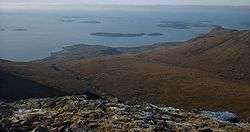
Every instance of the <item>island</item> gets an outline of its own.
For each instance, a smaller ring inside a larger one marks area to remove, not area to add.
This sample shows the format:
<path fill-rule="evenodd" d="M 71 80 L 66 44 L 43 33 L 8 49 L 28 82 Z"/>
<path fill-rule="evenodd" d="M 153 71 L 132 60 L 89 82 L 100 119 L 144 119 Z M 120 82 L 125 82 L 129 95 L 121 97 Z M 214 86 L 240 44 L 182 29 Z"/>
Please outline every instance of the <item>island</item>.
<path fill-rule="evenodd" d="M 161 27 L 166 28 L 164 27 L 168 28 L 181 29 L 189 29 L 192 27 L 188 26 L 190 25 L 184 22 L 176 21 L 161 21 L 160 24 L 156 25 L 159 27 Z"/>
<path fill-rule="evenodd" d="M 151 36 L 161 36 L 165 34 L 160 33 L 151 33 L 146 35 Z"/>
<path fill-rule="evenodd" d="M 143 33 L 110 33 L 102 32 L 98 32 L 96 33 L 92 33 L 89 35 L 95 36 L 110 37 L 141 37 L 147 34 Z"/>
<path fill-rule="evenodd" d="M 59 21 L 64 22 L 74 22 L 76 20 L 70 19 L 62 19 Z"/>
<path fill-rule="evenodd" d="M 28 29 L 24 28 L 18 28 L 14 29 L 14 31 L 28 31 Z"/>
<path fill-rule="evenodd" d="M 215 27 L 219 25 L 215 25 L 205 22 L 191 22 L 175 21 L 161 21 L 160 24 L 156 25 L 159 27 L 167 28 L 180 29 L 190 29 L 196 27 Z"/>
<path fill-rule="evenodd" d="M 79 23 L 83 23 L 92 24 L 100 24 L 102 22 L 98 21 L 93 21 L 95 20 L 91 21 L 92 20 L 88 21 L 79 21 Z"/>

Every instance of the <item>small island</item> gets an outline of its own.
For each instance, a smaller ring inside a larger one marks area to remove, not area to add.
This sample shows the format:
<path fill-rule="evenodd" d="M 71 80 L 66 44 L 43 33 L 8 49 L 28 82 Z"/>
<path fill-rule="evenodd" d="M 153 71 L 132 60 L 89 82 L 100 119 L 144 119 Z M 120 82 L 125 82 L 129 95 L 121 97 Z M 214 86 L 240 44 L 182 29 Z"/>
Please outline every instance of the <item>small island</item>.
<path fill-rule="evenodd" d="M 165 34 L 160 33 L 147 33 L 149 34 L 145 33 L 110 33 L 102 32 L 98 32 L 96 33 L 91 33 L 90 35 L 96 36 L 109 37 L 141 37 L 146 35 L 149 36 L 161 36 Z"/>
<path fill-rule="evenodd" d="M 146 35 L 151 36 L 161 36 L 165 34 L 160 33 L 151 33 Z"/>
<path fill-rule="evenodd" d="M 102 22 L 98 21 L 93 21 L 95 20 L 91 21 L 79 21 L 79 23 L 83 23 L 92 24 L 100 24 Z"/>
<path fill-rule="evenodd" d="M 216 25 L 210 24 L 206 22 L 207 23 L 203 22 L 190 22 L 174 21 L 161 21 L 160 24 L 156 25 L 159 27 L 167 28 L 180 29 L 190 29 L 196 27 L 213 27 L 218 25 Z"/>
<path fill-rule="evenodd" d="M 59 21 L 64 22 L 74 22 L 76 20 L 70 19 L 62 19 Z"/>
<path fill-rule="evenodd" d="M 14 29 L 14 31 L 28 31 L 28 29 L 24 28 L 18 28 Z"/>
<path fill-rule="evenodd" d="M 91 33 L 90 35 L 96 36 L 109 37 L 141 37 L 147 34 L 143 33 L 110 33 L 102 32 L 98 32 L 96 33 Z"/>
<path fill-rule="evenodd" d="M 167 28 L 182 29 L 189 29 L 192 27 L 188 26 L 190 25 L 184 22 L 178 21 L 161 21 L 160 24 L 156 25 L 159 27 Z"/>

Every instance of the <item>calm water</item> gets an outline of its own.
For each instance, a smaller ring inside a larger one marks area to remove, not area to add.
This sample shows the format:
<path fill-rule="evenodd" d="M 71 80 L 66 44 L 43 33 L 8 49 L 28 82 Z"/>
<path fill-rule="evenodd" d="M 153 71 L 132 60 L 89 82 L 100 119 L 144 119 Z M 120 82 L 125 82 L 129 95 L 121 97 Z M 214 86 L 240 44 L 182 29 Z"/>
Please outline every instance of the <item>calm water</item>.
<path fill-rule="evenodd" d="M 213 26 L 196 26 L 185 29 L 179 29 L 172 27 L 162 27 L 156 26 L 162 21 L 177 21 L 180 23 L 195 23 L 200 22 L 212 25 L 221 25 L 228 28 L 241 29 L 250 29 L 250 9 L 246 7 L 242 8 L 222 7 L 218 8 L 214 7 L 169 7 L 165 6 L 156 7 L 100 7 L 84 9 L 50 10 L 0 10 L 0 58 L 8 59 L 18 61 L 27 61 L 40 58 L 44 58 L 54 51 L 60 50 L 63 46 L 81 43 L 90 44 L 96 44 L 110 46 L 137 46 L 155 43 L 157 42 L 176 41 L 184 41 L 203 33 L 207 32 L 213 28 Z M 137 37 L 113 37 L 93 36 L 89 35 L 96 32 L 121 33 L 162 33 L 162 36 L 146 36 L 148 35 Z"/>

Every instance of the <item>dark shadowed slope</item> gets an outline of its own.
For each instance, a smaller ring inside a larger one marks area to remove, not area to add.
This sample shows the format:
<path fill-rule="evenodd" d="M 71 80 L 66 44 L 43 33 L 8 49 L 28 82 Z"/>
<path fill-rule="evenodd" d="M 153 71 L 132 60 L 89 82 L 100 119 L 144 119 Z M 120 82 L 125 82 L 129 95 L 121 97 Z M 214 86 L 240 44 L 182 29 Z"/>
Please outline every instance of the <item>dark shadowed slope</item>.
<path fill-rule="evenodd" d="M 15 100 L 29 98 L 35 97 L 36 98 L 41 97 L 45 97 L 60 96 L 65 95 L 65 93 L 58 90 L 53 89 L 46 86 L 30 80 L 17 76 L 11 74 L 0 70 L 0 99 L 5 99 L 9 101 L 11 100 Z"/>
<path fill-rule="evenodd" d="M 63 64 L 59 63 L 60 64 L 45 64 L 37 63 L 29 62 L 31 63 L 23 62 L 11 62 L 3 60 L 1 61 L 0 62 L 0 67 L 2 71 L 8 71 L 8 73 L 31 80 L 49 87 L 55 89 L 66 92 L 66 93 L 73 94 L 82 93 L 82 92 L 88 84 L 89 80 L 88 78 L 75 72 L 74 71 L 69 69 L 69 70 L 65 69 Z"/>

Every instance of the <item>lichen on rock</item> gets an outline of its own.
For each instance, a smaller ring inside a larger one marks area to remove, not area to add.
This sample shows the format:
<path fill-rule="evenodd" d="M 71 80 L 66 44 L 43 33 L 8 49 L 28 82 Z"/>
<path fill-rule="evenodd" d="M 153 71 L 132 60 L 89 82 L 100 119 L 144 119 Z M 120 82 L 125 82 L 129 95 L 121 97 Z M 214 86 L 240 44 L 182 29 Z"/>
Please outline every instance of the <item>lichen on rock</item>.
<path fill-rule="evenodd" d="M 241 123 L 234 124 L 226 122 L 218 122 L 218 121 L 200 114 L 186 111 L 181 109 L 177 109 L 170 107 L 160 107 L 151 104 L 131 105 L 124 103 L 120 103 L 117 99 L 111 98 L 90 99 L 85 95 L 79 95 L 75 96 L 70 96 L 49 98 L 37 99 L 32 99 L 22 100 L 10 103 L 1 102 L 0 112 L 1 114 L 0 131 L 22 131 L 45 132 L 50 131 L 54 132 L 59 131 L 225 131 L 244 131 L 250 130 L 248 124 L 238 125 Z"/>

